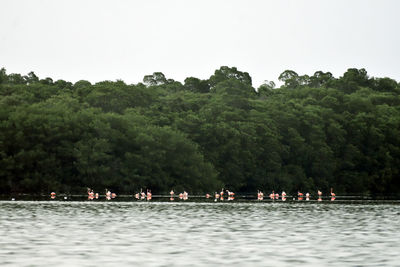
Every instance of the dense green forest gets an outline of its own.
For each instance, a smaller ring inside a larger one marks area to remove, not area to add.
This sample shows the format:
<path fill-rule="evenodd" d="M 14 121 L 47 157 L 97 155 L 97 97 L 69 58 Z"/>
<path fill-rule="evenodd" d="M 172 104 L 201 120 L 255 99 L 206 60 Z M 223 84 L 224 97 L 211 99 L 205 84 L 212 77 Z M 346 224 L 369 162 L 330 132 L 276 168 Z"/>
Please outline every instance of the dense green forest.
<path fill-rule="evenodd" d="M 318 189 L 328 192 L 332 186 L 338 194 L 398 194 L 400 190 L 400 84 L 393 79 L 369 77 L 365 69 L 349 69 L 339 78 L 333 77 L 331 73 L 318 71 L 311 76 L 298 74 L 290 69 L 278 76 L 283 86 L 275 89 L 275 83 L 267 81 L 258 88 L 253 88 L 250 74 L 225 66 L 218 69 L 207 81 L 189 76 L 183 83 L 167 78 L 160 72 L 145 76 L 142 83 L 127 84 L 120 80 L 93 83 L 83 80 L 73 83 L 62 80 L 41 79 L 31 72 L 25 76 L 18 74 L 8 74 L 4 68 L 0 70 L 0 193 L 47 193 L 51 191 L 70 193 L 83 193 L 88 186 L 98 191 L 109 188 L 118 193 L 132 193 L 142 188 L 151 188 L 154 194 L 167 193 L 172 187 L 176 192 L 185 190 L 193 194 L 217 191 L 223 186 L 237 192 L 254 192 L 258 189 L 267 191 L 278 190 L 294 193 L 298 190 L 314 192 Z"/>

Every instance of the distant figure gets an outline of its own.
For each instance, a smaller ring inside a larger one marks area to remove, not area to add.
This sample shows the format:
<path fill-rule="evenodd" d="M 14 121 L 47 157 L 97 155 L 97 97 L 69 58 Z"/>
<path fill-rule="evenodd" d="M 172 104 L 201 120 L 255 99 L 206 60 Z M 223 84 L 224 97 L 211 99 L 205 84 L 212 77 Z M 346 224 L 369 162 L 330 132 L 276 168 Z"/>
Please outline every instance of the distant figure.
<path fill-rule="evenodd" d="M 257 200 L 261 201 L 262 200 L 263 200 L 264 195 L 262 191 L 258 190 L 257 196 Z"/>
<path fill-rule="evenodd" d="M 94 198 L 94 193 L 92 189 L 88 188 L 87 187 L 88 199 L 89 200 L 93 200 Z"/>
<path fill-rule="evenodd" d="M 185 191 L 184 190 L 183 196 L 183 200 L 187 200 L 188 198 L 188 193 Z"/>
<path fill-rule="evenodd" d="M 152 195 L 151 190 L 147 190 L 147 194 L 146 198 L 148 201 L 152 199 Z"/>
<path fill-rule="evenodd" d="M 92 191 L 89 196 L 90 200 L 93 200 L 94 198 L 94 192 Z"/>
<path fill-rule="evenodd" d="M 51 199 L 55 199 L 56 197 L 56 193 L 55 192 L 51 192 L 50 195 Z"/>
<path fill-rule="evenodd" d="M 140 197 L 139 193 L 137 193 L 133 196 L 137 199 L 141 198 Z"/>
<path fill-rule="evenodd" d="M 235 193 L 228 190 L 226 190 L 226 191 L 228 195 L 228 201 L 230 201 L 234 200 L 234 197 Z"/>
<path fill-rule="evenodd" d="M 229 197 L 233 197 L 235 194 L 235 193 L 228 190 L 226 190 Z"/>
<path fill-rule="evenodd" d="M 111 200 L 111 192 L 107 189 L 105 189 L 106 193 L 105 195 L 107 200 Z"/>
<path fill-rule="evenodd" d="M 309 201 L 310 195 L 307 191 L 306 196 L 306 201 Z"/>
<path fill-rule="evenodd" d="M 272 201 L 275 197 L 275 194 L 273 190 L 272 192 L 269 196 L 271 200 L 272 198 Z"/>
<path fill-rule="evenodd" d="M 171 198 L 174 196 L 174 191 L 172 189 L 170 192 Z"/>
<path fill-rule="evenodd" d="M 205 197 L 206 197 L 206 199 L 210 198 L 210 194 L 207 193 Z"/>
<path fill-rule="evenodd" d="M 286 195 L 285 191 L 282 191 L 281 195 L 283 199 L 284 196 L 286 199 Z"/>
<path fill-rule="evenodd" d="M 99 193 L 96 193 L 95 196 L 96 199 L 100 198 L 99 197 Z"/>
<path fill-rule="evenodd" d="M 303 193 L 302 193 L 298 191 L 298 199 L 299 201 L 303 200 Z"/>
<path fill-rule="evenodd" d="M 330 192 L 331 196 L 331 201 L 333 201 L 337 198 L 336 197 L 335 193 L 333 193 L 333 188 L 331 188 L 331 194 Z"/>
<path fill-rule="evenodd" d="M 322 196 L 322 193 L 319 189 L 318 192 L 318 196 Z"/>

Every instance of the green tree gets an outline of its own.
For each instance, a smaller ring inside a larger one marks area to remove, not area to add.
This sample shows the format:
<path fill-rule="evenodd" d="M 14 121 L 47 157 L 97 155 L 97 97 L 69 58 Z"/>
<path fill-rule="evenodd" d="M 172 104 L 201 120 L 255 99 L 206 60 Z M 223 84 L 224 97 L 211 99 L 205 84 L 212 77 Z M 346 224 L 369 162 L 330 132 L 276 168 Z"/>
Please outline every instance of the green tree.
<path fill-rule="evenodd" d="M 219 83 L 227 80 L 232 79 L 236 80 L 248 86 L 252 86 L 252 80 L 250 76 L 247 72 L 244 72 L 238 71 L 236 67 L 231 67 L 223 66 L 219 68 L 221 69 L 215 70 L 214 75 L 212 75 L 209 79 L 209 83 L 211 87 L 215 86 Z"/>
<path fill-rule="evenodd" d="M 210 86 L 206 80 L 201 80 L 197 78 L 193 77 L 189 77 L 185 79 L 184 84 L 185 88 L 190 91 L 196 93 L 209 93 L 210 89 Z"/>
<path fill-rule="evenodd" d="M 165 76 L 162 72 L 155 72 L 151 75 L 148 75 L 144 76 L 143 81 L 147 86 L 152 86 L 161 85 L 167 83 L 167 80 Z"/>

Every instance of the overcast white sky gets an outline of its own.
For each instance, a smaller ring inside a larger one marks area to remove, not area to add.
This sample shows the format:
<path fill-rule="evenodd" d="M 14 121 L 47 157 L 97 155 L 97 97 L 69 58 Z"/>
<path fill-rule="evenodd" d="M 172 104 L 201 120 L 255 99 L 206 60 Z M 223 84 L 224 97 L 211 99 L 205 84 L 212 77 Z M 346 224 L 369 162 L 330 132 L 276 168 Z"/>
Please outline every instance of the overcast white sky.
<path fill-rule="evenodd" d="M 63 79 L 74 82 L 83 78 L 92 82 L 121 79 L 128 83 L 139 83 L 144 76 L 160 70 L 169 78 L 181 81 L 190 76 L 206 79 L 222 65 L 235 66 L 240 70 L 249 72 L 253 79 L 253 85 L 258 86 L 265 80 L 277 80 L 280 73 L 289 68 L 300 74 L 313 74 L 316 70 L 331 71 L 338 78 L 349 67 L 365 68 L 371 76 L 383 77 L 387 76 L 400 81 L 400 0 L 278 0 L 274 1 L 262 0 L 144 0 L 140 1 L 106 0 L 0 0 L 0 68 L 5 67 L 8 73 L 27 73 L 32 70 L 41 78 Z"/>

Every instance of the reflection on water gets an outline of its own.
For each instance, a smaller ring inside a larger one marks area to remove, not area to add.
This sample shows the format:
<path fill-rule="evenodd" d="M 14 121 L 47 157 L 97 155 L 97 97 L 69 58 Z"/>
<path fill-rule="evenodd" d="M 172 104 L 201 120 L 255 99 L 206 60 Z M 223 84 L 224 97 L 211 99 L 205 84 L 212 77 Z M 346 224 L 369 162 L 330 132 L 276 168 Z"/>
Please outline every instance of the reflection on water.
<path fill-rule="evenodd" d="M 235 266 L 291 266 L 299 264 L 310 266 L 398 266 L 400 262 L 400 226 L 399 222 L 400 208 L 398 204 L 318 202 L 210 202 L 120 202 L 2 201 L 0 205 L 0 265 L 5 266 L 42 266 L 52 264 L 59 266 L 130 265 L 154 266 L 213 265 L 221 264 Z"/>

